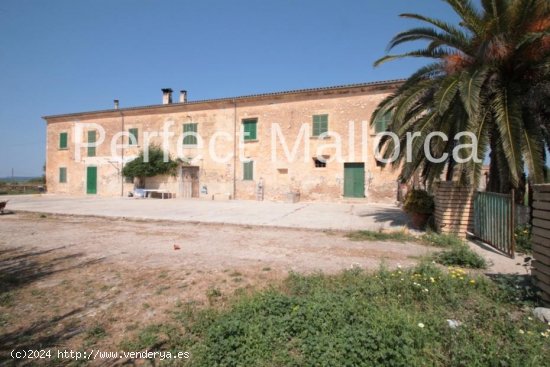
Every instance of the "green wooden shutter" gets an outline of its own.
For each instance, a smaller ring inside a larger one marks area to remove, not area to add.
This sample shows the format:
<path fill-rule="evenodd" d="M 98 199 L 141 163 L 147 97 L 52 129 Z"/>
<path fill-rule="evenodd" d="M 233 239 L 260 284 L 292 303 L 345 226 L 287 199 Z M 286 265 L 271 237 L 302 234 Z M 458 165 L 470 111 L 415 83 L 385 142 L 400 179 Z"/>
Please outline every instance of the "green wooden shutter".
<path fill-rule="evenodd" d="M 67 169 L 64 167 L 60 167 L 59 170 L 59 183 L 66 183 L 67 181 Z"/>
<path fill-rule="evenodd" d="M 312 136 L 317 137 L 324 133 L 328 132 L 328 115 L 314 115 L 313 118 L 313 125 Z"/>
<path fill-rule="evenodd" d="M 386 112 L 384 115 L 375 119 L 375 133 L 380 133 L 386 131 L 388 127 L 392 117 L 390 112 Z"/>
<path fill-rule="evenodd" d="M 243 162 L 243 180 L 253 180 L 253 161 Z"/>
<path fill-rule="evenodd" d="M 87 171 L 86 190 L 87 194 L 96 194 L 97 192 L 97 167 L 91 166 L 87 167 Z"/>
<path fill-rule="evenodd" d="M 244 140 L 257 140 L 257 119 L 246 119 L 248 120 L 243 120 Z"/>
<path fill-rule="evenodd" d="M 197 133 L 197 125 L 199 124 L 193 123 L 183 124 L 183 132 L 185 133 L 192 132 Z M 184 145 L 196 145 L 197 143 L 197 137 L 192 135 L 188 135 L 184 137 L 183 142 Z"/>
<path fill-rule="evenodd" d="M 129 145 L 131 146 L 138 145 L 139 140 L 138 139 L 138 129 L 136 128 L 133 128 L 129 129 L 129 135 L 135 137 L 133 138 L 135 139 L 129 138 Z M 134 143 L 133 139 L 134 140 L 136 141 Z"/>
<path fill-rule="evenodd" d="M 59 149 L 67 149 L 68 147 L 68 133 L 66 132 L 61 132 L 59 138 Z"/>
<path fill-rule="evenodd" d="M 96 141 L 96 131 L 88 131 L 88 143 L 95 143 Z M 88 147 L 87 154 L 89 157 L 93 157 L 96 156 L 96 147 L 94 146 L 92 147 Z"/>

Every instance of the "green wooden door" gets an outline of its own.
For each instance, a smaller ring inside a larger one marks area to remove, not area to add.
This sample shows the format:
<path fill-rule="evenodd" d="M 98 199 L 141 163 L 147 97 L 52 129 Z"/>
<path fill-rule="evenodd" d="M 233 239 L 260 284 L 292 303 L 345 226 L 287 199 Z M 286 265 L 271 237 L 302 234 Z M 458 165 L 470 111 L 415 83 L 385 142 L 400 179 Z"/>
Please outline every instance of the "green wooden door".
<path fill-rule="evenodd" d="M 96 194 L 97 192 L 97 167 L 87 167 L 87 171 L 86 190 L 87 194 Z"/>
<path fill-rule="evenodd" d="M 344 197 L 352 197 L 363 198 L 365 193 L 364 192 L 365 174 L 364 163 L 344 163 Z"/>

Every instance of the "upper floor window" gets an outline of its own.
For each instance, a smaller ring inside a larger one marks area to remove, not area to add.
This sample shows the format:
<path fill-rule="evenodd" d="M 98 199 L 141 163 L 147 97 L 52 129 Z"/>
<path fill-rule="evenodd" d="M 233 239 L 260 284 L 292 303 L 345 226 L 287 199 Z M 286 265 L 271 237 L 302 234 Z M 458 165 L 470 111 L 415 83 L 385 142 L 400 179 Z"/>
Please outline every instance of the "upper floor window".
<path fill-rule="evenodd" d="M 375 129 L 375 133 L 379 133 L 387 131 L 387 130 L 392 118 L 392 116 L 391 112 L 386 112 L 385 114 L 376 118 L 374 124 Z"/>
<path fill-rule="evenodd" d="M 59 149 L 68 149 L 68 134 L 67 132 L 63 132 L 59 134 Z"/>
<path fill-rule="evenodd" d="M 90 131 L 88 131 L 88 144 L 91 144 L 96 142 L 96 131 L 94 130 Z M 96 148 L 94 143 L 94 146 L 89 146 L 87 149 L 87 155 L 90 157 L 95 157 L 96 155 Z"/>
<path fill-rule="evenodd" d="M 324 133 L 328 132 L 328 115 L 324 114 L 325 115 L 314 115 L 313 118 L 313 124 L 312 135 L 313 137 L 317 137 Z"/>
<path fill-rule="evenodd" d="M 129 131 L 129 146 L 137 146 L 138 144 L 138 129 L 136 128 L 130 128 Z"/>
<path fill-rule="evenodd" d="M 257 140 L 257 119 L 255 118 L 253 119 L 246 119 L 242 121 L 243 127 L 244 137 L 244 141 Z"/>
<path fill-rule="evenodd" d="M 184 134 L 187 133 L 197 133 L 197 123 L 187 123 L 183 125 L 183 130 Z M 189 134 L 184 136 L 183 143 L 185 145 L 197 145 L 197 136 L 192 134 Z"/>

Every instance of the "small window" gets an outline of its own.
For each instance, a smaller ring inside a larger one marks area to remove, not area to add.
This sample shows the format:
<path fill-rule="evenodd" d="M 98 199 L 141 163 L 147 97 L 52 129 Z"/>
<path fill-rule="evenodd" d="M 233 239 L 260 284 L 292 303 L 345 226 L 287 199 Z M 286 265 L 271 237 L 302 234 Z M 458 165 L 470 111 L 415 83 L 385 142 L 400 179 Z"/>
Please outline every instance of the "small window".
<path fill-rule="evenodd" d="M 95 143 L 96 141 L 96 131 L 88 131 L 88 143 Z M 96 155 L 96 147 L 94 146 L 90 146 L 92 147 L 88 147 L 87 151 L 87 155 L 90 157 L 95 157 Z"/>
<path fill-rule="evenodd" d="M 326 115 L 314 115 L 313 118 L 313 126 L 312 135 L 313 137 L 317 137 L 324 133 L 328 132 L 328 115 L 324 114 Z"/>
<path fill-rule="evenodd" d="M 253 161 L 243 162 L 243 180 L 248 181 L 254 180 L 253 179 Z"/>
<path fill-rule="evenodd" d="M 374 123 L 375 127 L 375 133 L 379 133 L 387 131 L 387 130 L 392 118 L 391 112 L 387 112 L 382 116 L 376 118 Z"/>
<path fill-rule="evenodd" d="M 59 149 L 68 149 L 68 133 L 66 132 L 61 132 L 59 136 Z"/>
<path fill-rule="evenodd" d="M 129 146 L 137 146 L 139 141 L 138 138 L 138 129 L 136 128 L 130 128 L 129 131 Z"/>
<path fill-rule="evenodd" d="M 65 167 L 60 167 L 59 170 L 59 183 L 66 183 L 67 181 L 67 168 Z"/>
<path fill-rule="evenodd" d="M 184 134 L 187 133 L 197 133 L 197 123 L 188 123 L 183 125 L 183 130 Z M 186 135 L 183 140 L 183 144 L 186 145 L 197 145 L 197 136 L 195 135 Z"/>
<path fill-rule="evenodd" d="M 277 170 L 279 174 L 283 175 L 287 175 L 288 173 L 288 169 L 286 168 L 278 168 Z"/>
<path fill-rule="evenodd" d="M 315 158 L 314 159 L 314 164 L 316 168 L 326 168 L 326 161 L 321 159 Z"/>
<path fill-rule="evenodd" d="M 244 139 L 246 141 L 254 140 L 257 140 L 257 119 L 246 119 L 242 121 L 243 125 L 243 129 Z"/>

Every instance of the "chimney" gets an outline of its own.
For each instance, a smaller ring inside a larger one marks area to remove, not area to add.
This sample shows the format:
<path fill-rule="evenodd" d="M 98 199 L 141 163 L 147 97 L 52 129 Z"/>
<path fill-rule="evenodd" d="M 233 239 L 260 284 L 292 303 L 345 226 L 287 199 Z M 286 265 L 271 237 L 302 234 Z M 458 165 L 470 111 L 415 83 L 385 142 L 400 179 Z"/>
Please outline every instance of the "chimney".
<path fill-rule="evenodd" d="M 116 99 L 114 101 L 114 109 L 118 110 L 119 108 L 119 101 L 120 100 Z"/>
<path fill-rule="evenodd" d="M 187 101 L 187 91 L 185 90 L 181 90 L 180 93 L 179 102 L 182 103 L 186 103 Z"/>
<path fill-rule="evenodd" d="M 168 88 L 164 88 L 162 89 L 163 95 L 163 99 L 162 104 L 171 104 L 172 102 L 172 89 Z"/>

